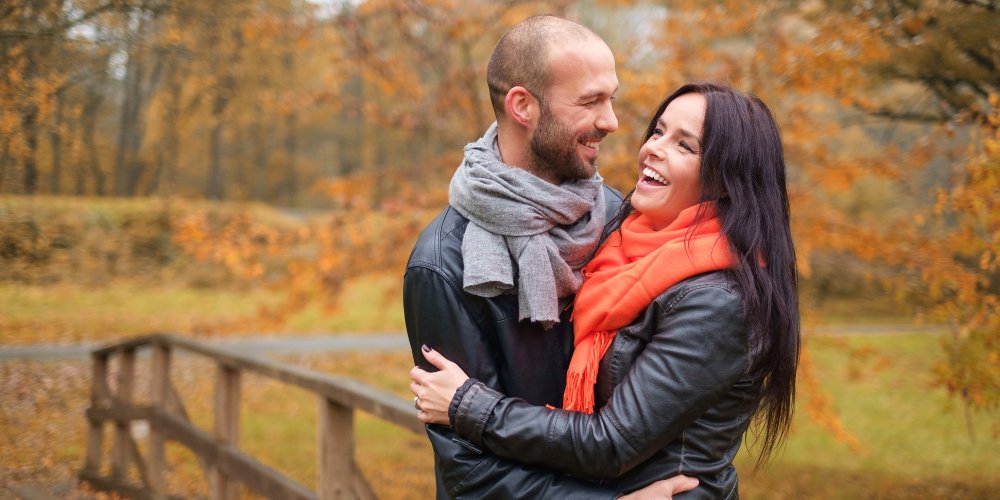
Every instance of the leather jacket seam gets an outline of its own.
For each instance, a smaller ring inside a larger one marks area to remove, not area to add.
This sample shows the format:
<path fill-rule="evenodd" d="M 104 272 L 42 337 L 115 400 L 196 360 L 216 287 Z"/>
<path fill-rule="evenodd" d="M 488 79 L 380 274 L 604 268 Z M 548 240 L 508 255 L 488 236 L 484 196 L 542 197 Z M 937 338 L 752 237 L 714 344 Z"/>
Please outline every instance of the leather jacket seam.
<path fill-rule="evenodd" d="M 733 500 L 738 499 L 738 487 L 735 487 L 730 490 L 729 494 L 726 495 L 724 500 Z"/>
<path fill-rule="evenodd" d="M 437 275 L 447 283 L 462 304 L 462 306 L 475 320 L 478 327 L 482 330 L 487 330 L 490 321 L 481 314 L 473 313 L 474 309 L 469 305 L 464 290 L 460 287 L 456 286 L 455 282 L 438 266 L 426 261 L 411 262 L 407 267 L 407 270 L 414 268 L 423 268 L 428 270 Z"/>
<path fill-rule="evenodd" d="M 469 410 L 477 394 L 484 386 L 481 382 L 477 382 L 469 387 L 459 404 L 456 410 L 455 422 L 460 423 L 463 418 L 469 414 Z M 470 437 L 469 442 L 473 441 L 472 437 Z M 482 443 L 473 443 L 477 445 Z"/>
<path fill-rule="evenodd" d="M 683 466 L 685 458 L 686 448 L 686 442 L 687 428 L 681 434 L 681 449 L 680 456 L 678 461 L 678 465 L 677 474 L 679 475 L 683 474 Z"/>
<path fill-rule="evenodd" d="M 469 223 L 468 219 L 464 222 L 451 229 L 446 233 L 444 233 L 438 241 L 443 241 L 449 237 L 450 237 L 452 233 L 460 229 L 466 227 Z M 450 207 L 447 209 L 451 210 L 454 208 Z"/>
<path fill-rule="evenodd" d="M 744 418 L 746 405 L 750 395 L 746 392 L 743 392 L 743 397 L 737 413 L 739 415 L 736 430 L 742 429 L 748 418 Z M 733 432 L 729 443 L 727 447 L 727 451 L 724 456 L 725 460 L 730 462 L 736 457 L 730 457 L 732 447 L 738 437 L 743 435 L 742 431 L 738 432 Z"/>
<path fill-rule="evenodd" d="M 455 497 L 460 490 L 462 488 L 475 481 L 477 473 L 482 467 L 486 466 L 487 462 L 495 461 L 496 457 L 492 455 L 486 456 L 481 460 L 476 465 L 461 481 L 449 489 L 449 497 Z"/>
<path fill-rule="evenodd" d="M 661 305 L 664 314 L 668 313 L 675 307 L 677 303 L 684 299 L 686 296 L 695 291 L 707 288 L 717 288 L 735 296 L 739 297 L 732 289 L 719 282 L 712 282 L 706 283 L 689 284 L 682 290 L 678 292 L 678 296 L 665 305 L 662 304 L 659 296 L 653 301 Z"/>
<path fill-rule="evenodd" d="M 616 199 L 616 203 L 615 204 L 620 206 L 624 200 L 623 196 L 618 191 L 614 189 L 609 186 L 602 184 L 606 191 L 612 193 Z M 610 203 L 606 200 L 605 205 Z M 607 196 L 606 199 L 607 200 Z"/>
<path fill-rule="evenodd" d="M 452 442 L 458 444 L 475 453 L 479 455 L 483 455 L 483 451 L 474 445 L 469 441 L 460 437 L 456 437 L 452 438 Z"/>
<path fill-rule="evenodd" d="M 628 444 L 634 454 L 638 454 L 638 448 L 637 443 L 633 443 L 634 439 L 624 426 L 621 424 L 612 412 L 603 412 L 606 413 L 610 422 L 615 429 L 624 439 L 626 444 Z"/>
<path fill-rule="evenodd" d="M 479 416 L 478 423 L 478 429 L 477 431 L 481 442 L 485 433 L 487 423 L 490 419 L 495 408 L 502 398 L 500 395 L 493 395 L 492 401 L 487 406 L 484 412 Z"/>
<path fill-rule="evenodd" d="M 620 355 L 625 349 L 625 345 L 629 340 L 624 338 L 618 344 L 613 355 L 611 366 L 611 380 L 619 380 L 619 372 L 621 371 L 621 367 L 618 361 L 620 361 Z"/>

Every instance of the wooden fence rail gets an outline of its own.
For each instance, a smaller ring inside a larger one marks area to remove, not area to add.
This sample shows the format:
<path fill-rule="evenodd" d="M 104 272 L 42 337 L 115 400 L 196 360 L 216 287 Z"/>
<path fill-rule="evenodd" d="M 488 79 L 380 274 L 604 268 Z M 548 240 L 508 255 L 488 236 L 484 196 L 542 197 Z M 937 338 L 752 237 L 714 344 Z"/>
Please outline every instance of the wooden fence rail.
<path fill-rule="evenodd" d="M 236 500 L 240 483 L 260 496 L 276 500 L 374 500 L 376 496 L 354 461 L 354 410 L 360 410 L 423 436 L 425 426 L 416 418 L 416 411 L 407 400 L 353 379 L 326 374 L 252 356 L 242 355 L 176 335 L 163 333 L 140 337 L 93 351 L 93 378 L 91 406 L 87 411 L 88 429 L 86 463 L 79 476 L 94 487 L 137 499 L 165 499 L 165 443 L 169 438 L 194 451 L 208 480 L 210 499 L 215 500 Z M 312 491 L 239 450 L 240 375 L 244 372 L 253 372 L 308 390 L 318 397 L 318 463 L 317 492 Z M 204 432 L 191 423 L 169 376 L 173 349 L 180 349 L 214 359 L 217 364 L 213 433 Z M 136 350 L 142 348 L 152 348 L 152 371 L 149 406 L 133 404 Z M 144 420 L 149 423 L 148 447 L 144 458 L 130 432 L 131 421 Z M 101 473 L 105 422 L 113 423 L 110 476 Z M 108 365 L 110 356 L 120 357 L 116 391 L 112 394 L 108 382 Z M 129 466 L 134 463 L 138 469 L 141 485 L 129 480 Z"/>

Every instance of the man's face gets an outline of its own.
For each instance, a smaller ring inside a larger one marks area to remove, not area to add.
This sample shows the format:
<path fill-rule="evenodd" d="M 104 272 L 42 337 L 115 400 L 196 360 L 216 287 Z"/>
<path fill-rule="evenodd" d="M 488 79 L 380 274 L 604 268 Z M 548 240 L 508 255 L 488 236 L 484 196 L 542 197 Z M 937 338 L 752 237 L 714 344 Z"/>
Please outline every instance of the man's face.
<path fill-rule="evenodd" d="M 599 39 L 551 47 L 549 57 L 549 68 L 552 83 L 542 98 L 539 118 L 531 137 L 532 169 L 538 176 L 560 183 L 567 180 L 591 178 L 596 173 L 599 144 L 606 135 L 617 130 L 618 125 L 611 103 L 618 86 L 614 58 L 609 48 Z"/>

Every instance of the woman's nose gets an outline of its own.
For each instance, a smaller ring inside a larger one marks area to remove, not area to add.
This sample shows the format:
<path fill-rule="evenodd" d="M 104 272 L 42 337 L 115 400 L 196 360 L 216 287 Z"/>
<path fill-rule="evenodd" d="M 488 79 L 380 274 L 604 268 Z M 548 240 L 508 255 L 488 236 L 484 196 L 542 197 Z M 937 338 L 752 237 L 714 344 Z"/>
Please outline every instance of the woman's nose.
<path fill-rule="evenodd" d="M 663 152 L 663 148 L 660 146 L 659 141 L 654 138 L 649 140 L 643 147 L 647 156 L 652 157 L 658 160 L 662 160 L 664 157 Z"/>

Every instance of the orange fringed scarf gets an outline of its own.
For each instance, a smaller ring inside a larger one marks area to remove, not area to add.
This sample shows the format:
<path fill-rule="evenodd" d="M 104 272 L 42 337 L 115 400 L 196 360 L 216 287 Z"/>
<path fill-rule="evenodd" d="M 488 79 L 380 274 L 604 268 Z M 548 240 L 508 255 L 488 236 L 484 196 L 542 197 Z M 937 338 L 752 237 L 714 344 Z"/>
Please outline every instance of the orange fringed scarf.
<path fill-rule="evenodd" d="M 573 322 L 575 351 L 569 367 L 563 405 L 564 409 L 592 413 L 595 399 L 594 388 L 600 361 L 611 344 L 618 329 L 631 323 L 662 293 L 675 284 L 689 277 L 706 272 L 730 268 L 733 262 L 727 241 L 721 234 L 713 203 L 707 202 L 705 208 L 707 216 L 687 241 L 688 232 L 701 204 L 685 209 L 666 229 L 655 231 L 648 217 L 636 212 L 622 223 L 620 237 L 617 232 L 610 237 L 584 269 L 584 283 L 575 297 Z"/>

